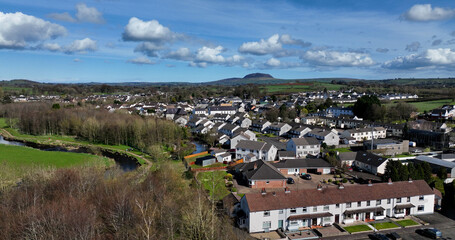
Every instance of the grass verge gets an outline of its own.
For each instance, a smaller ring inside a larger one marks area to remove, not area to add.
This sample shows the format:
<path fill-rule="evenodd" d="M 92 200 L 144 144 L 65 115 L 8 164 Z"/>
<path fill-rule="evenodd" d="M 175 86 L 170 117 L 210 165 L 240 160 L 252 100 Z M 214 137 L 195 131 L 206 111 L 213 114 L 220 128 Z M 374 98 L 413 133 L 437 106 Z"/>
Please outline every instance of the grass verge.
<path fill-rule="evenodd" d="M 343 228 L 350 233 L 353 233 L 367 231 L 372 230 L 371 228 L 366 225 L 365 225 L 361 224 L 363 225 L 357 225 L 345 227 Z"/>
<path fill-rule="evenodd" d="M 373 223 L 372 226 L 378 230 L 385 229 L 396 228 L 400 227 L 395 224 L 390 222 L 384 222 L 382 223 Z"/>
<path fill-rule="evenodd" d="M 409 226 L 413 226 L 418 225 L 420 224 L 410 219 L 404 219 L 406 220 L 401 220 L 395 221 L 395 222 L 404 227 Z"/>

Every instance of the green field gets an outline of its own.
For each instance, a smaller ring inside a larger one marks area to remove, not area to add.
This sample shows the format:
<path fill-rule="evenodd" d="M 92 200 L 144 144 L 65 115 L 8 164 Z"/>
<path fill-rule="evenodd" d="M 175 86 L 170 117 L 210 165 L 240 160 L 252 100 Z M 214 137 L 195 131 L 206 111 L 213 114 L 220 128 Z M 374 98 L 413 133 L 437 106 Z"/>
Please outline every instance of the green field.
<path fill-rule="evenodd" d="M 205 189 L 209 191 L 209 195 L 217 200 L 220 200 L 230 193 L 228 189 L 225 186 L 225 182 L 224 178 L 227 172 L 223 171 L 213 171 L 211 172 L 201 172 L 197 174 L 197 178 L 201 183 Z"/>
<path fill-rule="evenodd" d="M 345 85 L 317 82 L 312 82 L 307 85 L 287 85 L 283 84 L 275 85 L 268 85 L 261 88 L 264 89 L 269 93 L 289 93 L 298 92 L 313 91 L 322 90 L 327 87 L 327 90 L 338 90 Z"/>
<path fill-rule="evenodd" d="M 347 152 L 352 152 L 352 150 L 348 147 L 344 148 L 336 148 L 333 150 L 340 152 L 340 153 Z"/>
<path fill-rule="evenodd" d="M 350 233 L 360 232 L 367 231 L 372 231 L 372 229 L 366 225 L 362 225 L 364 224 L 361 225 L 357 225 L 345 227 L 343 228 Z"/>
<path fill-rule="evenodd" d="M 406 102 L 416 107 L 419 112 L 430 111 L 434 109 L 442 107 L 444 105 L 455 105 L 455 101 L 452 101 L 452 99 L 442 99 L 438 100 L 434 100 L 418 102 L 412 102 L 404 100 L 399 101 L 395 101 L 384 105 L 389 106 L 395 105 L 399 102 Z"/>
<path fill-rule="evenodd" d="M 390 222 L 384 222 L 382 223 L 373 223 L 372 226 L 378 230 L 385 229 L 396 228 L 400 227 L 395 224 Z"/>
<path fill-rule="evenodd" d="M 419 225 L 418 223 L 410 219 L 407 219 L 403 220 L 395 221 L 395 222 L 404 227 L 409 226 Z"/>

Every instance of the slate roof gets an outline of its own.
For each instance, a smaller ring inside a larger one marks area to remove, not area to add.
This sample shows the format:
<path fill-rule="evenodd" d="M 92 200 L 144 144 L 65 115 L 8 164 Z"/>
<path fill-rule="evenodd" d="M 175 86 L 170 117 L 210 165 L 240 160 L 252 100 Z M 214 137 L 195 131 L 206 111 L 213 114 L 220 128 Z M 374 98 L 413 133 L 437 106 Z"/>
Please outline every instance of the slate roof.
<path fill-rule="evenodd" d="M 312 137 L 306 137 L 302 138 L 292 138 L 292 142 L 293 140 L 296 146 L 307 145 L 319 145 L 319 141 L 316 138 Z"/>
<path fill-rule="evenodd" d="M 342 161 L 352 161 L 356 159 L 357 152 L 342 152 L 340 153 L 339 154 L 339 159 Z"/>
<path fill-rule="evenodd" d="M 321 190 L 313 189 L 300 189 L 292 190 L 286 194 L 284 191 L 277 191 L 274 195 L 270 193 L 263 194 L 259 193 L 249 193 L 245 194 L 247 204 L 251 212 L 292 208 L 316 206 L 372 200 L 413 196 L 428 195 L 434 195 L 433 191 L 424 180 L 415 180 L 411 182 L 407 181 L 395 182 L 391 184 L 385 183 L 377 183 L 370 186 L 366 184 L 364 185 L 347 185 L 342 189 L 335 187 L 325 187 Z"/>
<path fill-rule="evenodd" d="M 280 161 L 276 163 L 271 164 L 278 169 L 283 168 L 327 168 L 332 167 L 332 165 L 326 161 L 322 159 L 318 158 L 309 158 L 305 159 L 288 159 Z"/>
<path fill-rule="evenodd" d="M 236 148 L 248 149 L 253 150 L 260 150 L 267 151 L 273 146 L 270 144 L 265 142 L 261 142 L 248 140 L 240 140 L 237 145 Z"/>
<path fill-rule="evenodd" d="M 240 171 L 247 179 L 252 180 L 283 180 L 287 179 L 282 173 L 269 163 L 265 161 L 261 160 L 257 160 L 259 161 L 256 161 L 244 164 L 240 169 Z"/>
<path fill-rule="evenodd" d="M 357 152 L 356 156 L 355 161 L 361 162 L 372 166 L 378 167 L 384 163 L 388 159 L 381 156 L 376 155 L 372 153 L 361 151 L 362 152 Z"/>

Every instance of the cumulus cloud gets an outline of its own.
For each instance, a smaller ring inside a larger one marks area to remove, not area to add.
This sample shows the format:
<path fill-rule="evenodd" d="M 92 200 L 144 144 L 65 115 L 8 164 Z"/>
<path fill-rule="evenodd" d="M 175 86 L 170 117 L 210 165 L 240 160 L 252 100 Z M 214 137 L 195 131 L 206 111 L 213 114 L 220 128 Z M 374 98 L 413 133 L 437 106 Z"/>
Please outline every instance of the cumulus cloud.
<path fill-rule="evenodd" d="M 52 13 L 47 15 L 48 18 L 51 18 L 59 21 L 72 22 L 76 22 L 77 20 L 71 16 L 68 12 L 63 12 L 65 13 Z"/>
<path fill-rule="evenodd" d="M 300 39 L 293 39 L 290 35 L 286 34 L 280 36 L 279 34 L 273 34 L 270 38 L 266 39 L 261 39 L 260 41 L 250 42 L 246 42 L 241 45 L 238 50 L 241 53 L 255 55 L 263 55 L 272 54 L 275 58 L 291 56 L 296 56 L 300 54 L 301 50 L 297 49 L 286 49 L 282 47 L 285 45 L 294 45 L 302 47 L 306 47 L 311 46 L 311 43 L 304 41 Z"/>
<path fill-rule="evenodd" d="M 18 49 L 25 48 L 31 43 L 57 38 L 66 34 L 66 29 L 62 26 L 41 19 L 33 16 L 24 14 L 20 12 L 12 13 L 6 13 L 0 12 L 0 48 L 14 48 Z"/>
<path fill-rule="evenodd" d="M 80 3 L 75 6 L 76 10 L 76 13 L 74 18 L 70 13 L 66 12 L 60 13 L 52 13 L 47 15 L 48 18 L 51 18 L 59 21 L 74 22 L 88 22 L 100 24 L 105 23 L 105 21 L 103 17 L 101 12 L 100 12 L 94 7 L 89 7 L 84 3 Z"/>
<path fill-rule="evenodd" d="M 56 43 L 44 43 L 46 44 L 42 44 L 37 47 L 37 48 L 42 49 L 48 50 L 51 51 L 61 51 L 61 49 L 62 49 L 60 45 Z"/>
<path fill-rule="evenodd" d="M 169 52 L 169 53 L 164 56 L 165 58 L 179 60 L 186 61 L 190 61 L 194 59 L 194 55 L 189 48 L 179 48 L 178 50 Z"/>
<path fill-rule="evenodd" d="M 413 42 L 407 45 L 406 46 L 405 50 L 411 52 L 417 52 L 419 49 L 421 45 L 420 42 L 416 41 L 414 42 Z"/>
<path fill-rule="evenodd" d="M 140 52 L 150 57 L 158 57 L 158 51 L 162 50 L 165 48 L 164 45 L 152 42 L 143 42 L 136 47 L 134 51 L 136 52 Z"/>
<path fill-rule="evenodd" d="M 307 51 L 301 58 L 307 61 L 310 65 L 319 66 L 327 66 L 350 67 L 355 66 L 358 67 L 369 66 L 374 64 L 374 62 L 369 55 L 362 53 L 349 52 L 345 52 L 329 51 L 320 50 L 318 51 Z"/>
<path fill-rule="evenodd" d="M 147 21 L 143 21 L 133 16 L 129 21 L 124 30 L 123 36 L 123 40 L 128 41 L 138 41 L 161 42 L 159 43 L 166 41 L 171 40 L 176 37 L 176 34 L 174 33 L 168 28 L 162 25 L 156 20 Z"/>
<path fill-rule="evenodd" d="M 89 7 L 84 3 L 80 3 L 76 5 L 76 17 L 79 22 L 88 22 L 100 24 L 106 22 L 103 18 L 102 13 L 98 11 L 95 7 Z"/>
<path fill-rule="evenodd" d="M 64 48 L 64 52 L 68 54 L 73 54 L 71 53 L 79 52 L 96 51 L 97 49 L 97 43 L 96 41 L 89 38 L 83 38 L 85 39 L 77 40 L 73 41 L 72 43 Z"/>
<path fill-rule="evenodd" d="M 455 9 L 450 8 L 432 7 L 431 4 L 417 4 L 413 6 L 407 11 L 407 12 L 402 15 L 403 18 L 410 21 L 430 21 L 443 20 L 451 18 L 455 16 Z"/>
<path fill-rule="evenodd" d="M 265 64 L 266 66 L 273 67 L 279 67 L 281 63 L 278 59 L 272 58 L 270 58 L 270 60 L 269 58 Z"/>
<path fill-rule="evenodd" d="M 376 51 L 381 53 L 385 53 L 389 52 L 389 49 L 387 48 L 377 48 Z"/>
<path fill-rule="evenodd" d="M 393 69 L 411 69 L 434 68 L 444 68 L 446 67 L 452 69 L 455 67 L 455 51 L 449 48 L 439 48 L 437 49 L 428 49 L 424 52 L 420 54 L 413 54 L 406 56 L 402 56 L 386 62 L 383 65 L 384 68 Z"/>
<path fill-rule="evenodd" d="M 432 43 L 432 46 L 437 46 L 441 44 L 442 43 L 442 39 L 436 39 L 438 40 L 434 40 Z"/>
<path fill-rule="evenodd" d="M 152 65 L 156 63 L 154 62 L 152 62 L 149 58 L 142 56 L 132 59 L 128 60 L 127 62 L 140 65 Z"/>
<path fill-rule="evenodd" d="M 223 46 L 218 46 L 213 48 L 211 47 L 204 46 L 198 50 L 196 54 L 196 61 L 200 62 L 213 63 L 222 63 L 226 60 L 225 59 L 221 54 L 224 50 Z"/>

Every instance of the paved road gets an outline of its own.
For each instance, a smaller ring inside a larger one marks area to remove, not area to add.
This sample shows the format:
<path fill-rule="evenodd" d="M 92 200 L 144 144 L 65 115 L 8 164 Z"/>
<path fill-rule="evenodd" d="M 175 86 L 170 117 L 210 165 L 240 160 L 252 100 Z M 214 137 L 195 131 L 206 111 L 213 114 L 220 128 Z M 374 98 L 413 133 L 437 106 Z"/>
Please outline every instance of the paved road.
<path fill-rule="evenodd" d="M 404 239 L 414 240 L 415 239 L 419 240 L 420 239 L 430 239 L 415 233 L 415 229 L 433 227 L 438 229 L 442 232 L 443 238 L 441 239 L 455 239 L 455 221 L 442 215 L 438 213 L 433 213 L 435 214 L 418 216 L 417 217 L 426 222 L 430 223 L 430 225 L 426 226 L 410 227 L 410 228 L 390 230 L 380 231 L 381 234 L 386 234 L 390 232 L 396 232 Z M 359 239 L 369 239 L 368 234 L 372 234 L 370 233 L 353 234 L 349 235 L 329 237 L 323 239 L 335 240 L 336 239 L 344 240 Z"/>

